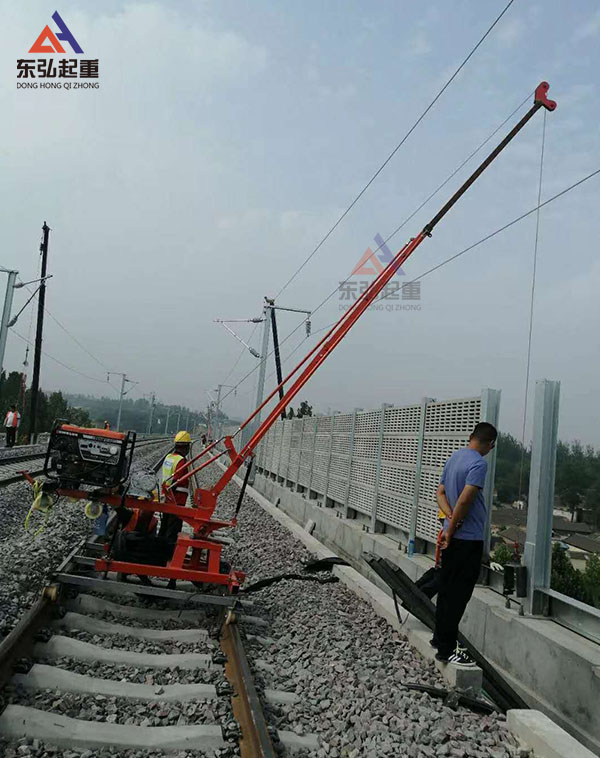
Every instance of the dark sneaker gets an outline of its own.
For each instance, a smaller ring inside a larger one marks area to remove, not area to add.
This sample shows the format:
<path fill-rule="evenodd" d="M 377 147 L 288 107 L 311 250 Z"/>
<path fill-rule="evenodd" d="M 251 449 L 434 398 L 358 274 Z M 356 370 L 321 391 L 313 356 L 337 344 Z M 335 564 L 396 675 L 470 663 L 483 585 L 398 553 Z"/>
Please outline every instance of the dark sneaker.
<path fill-rule="evenodd" d="M 463 668 L 473 668 L 477 665 L 465 648 L 457 645 L 453 654 L 448 657 L 448 662 Z"/>
<path fill-rule="evenodd" d="M 449 655 L 438 652 L 435 656 L 436 660 L 444 663 L 448 663 L 449 661 Z"/>

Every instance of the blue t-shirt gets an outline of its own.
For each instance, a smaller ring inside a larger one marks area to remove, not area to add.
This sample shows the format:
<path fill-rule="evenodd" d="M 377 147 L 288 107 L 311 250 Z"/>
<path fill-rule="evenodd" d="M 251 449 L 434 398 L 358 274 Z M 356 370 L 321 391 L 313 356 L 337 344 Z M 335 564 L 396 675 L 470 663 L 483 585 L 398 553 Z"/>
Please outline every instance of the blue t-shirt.
<path fill-rule="evenodd" d="M 487 469 L 487 464 L 484 458 L 476 451 L 470 448 L 463 448 L 453 453 L 444 466 L 440 481 L 444 486 L 449 504 L 453 510 L 460 495 L 466 485 L 473 485 L 479 488 L 474 501 L 467 515 L 462 524 L 455 532 L 453 538 L 467 540 L 484 540 L 486 520 L 486 507 L 482 491 L 485 481 Z M 450 520 L 446 519 L 444 523 L 444 528 L 448 526 Z"/>

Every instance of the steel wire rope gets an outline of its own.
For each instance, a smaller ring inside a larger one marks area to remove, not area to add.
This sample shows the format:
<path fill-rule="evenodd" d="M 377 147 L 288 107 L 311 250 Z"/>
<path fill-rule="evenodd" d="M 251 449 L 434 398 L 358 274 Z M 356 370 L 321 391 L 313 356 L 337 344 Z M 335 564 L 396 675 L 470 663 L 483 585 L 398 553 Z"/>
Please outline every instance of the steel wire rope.
<path fill-rule="evenodd" d="M 323 245 L 368 189 L 423 120 L 449 86 L 458 75 L 511 6 L 515 0 L 509 0 L 508 3 L 458 67 L 445 83 L 400 141 L 356 196 L 321 240 L 304 261 L 280 289 L 275 298 L 279 297 L 282 293 L 303 269 Z"/>
<path fill-rule="evenodd" d="M 544 207 L 548 205 L 599 174 L 600 174 L 600 168 L 598 168 L 531 209 L 520 215 L 456 253 L 440 262 L 413 279 L 402 284 L 400 289 L 422 279 L 465 254 L 523 220 Z M 288 334 L 280 343 L 280 345 L 287 341 L 303 324 L 301 323 Z M 236 389 L 256 370 L 256 366 L 242 378 L 235 387 Z M 327 327 L 318 331 L 323 331 L 339 322 L 335 321 Z M 391 293 L 387 295 L 380 296 L 378 300 L 386 299 Z M 224 400 L 233 390 L 233 389 L 223 397 Z"/>
<path fill-rule="evenodd" d="M 108 383 L 103 379 L 86 374 L 66 364 L 45 351 L 41 350 L 42 354 L 65 368 L 87 379 L 99 382 L 103 384 Z M 33 343 L 13 328 L 12 329 L 14 334 L 30 346 L 33 346 Z M 114 388 L 111 384 L 110 386 Z"/>
<path fill-rule="evenodd" d="M 540 219 L 540 207 L 543 177 L 543 166 L 545 146 L 547 110 L 544 110 L 544 114 L 541 143 L 539 177 L 537 198 L 538 206 L 536 216 L 535 238 L 534 243 L 531 288 L 527 352 L 526 371 L 524 393 L 524 402 L 521 441 L 521 455 L 520 460 L 518 498 L 521 502 L 525 451 L 525 440 L 529 385 L 530 381 L 531 354 L 536 282 L 539 235 Z"/>
<path fill-rule="evenodd" d="M 436 195 L 495 135 L 528 101 L 532 96 L 534 92 L 530 92 L 519 104 L 466 158 L 462 160 L 460 164 L 428 195 L 426 199 L 389 234 L 373 252 L 373 256 L 388 242 Z M 328 302 L 338 290 L 337 286 L 327 297 L 312 310 L 312 315 Z M 260 367 L 260 364 L 252 369 L 235 385 L 235 390 L 242 383 L 255 371 Z M 289 333 L 279 344 L 282 345 L 300 328 L 301 324 Z M 348 282 L 349 278 L 352 274 L 350 273 L 347 278 L 340 283 L 340 286 Z M 243 349 L 234 365 L 238 363 L 244 352 Z M 267 354 L 267 358 L 271 356 L 274 351 L 272 350 Z M 231 393 L 226 393 L 224 399 Z"/>

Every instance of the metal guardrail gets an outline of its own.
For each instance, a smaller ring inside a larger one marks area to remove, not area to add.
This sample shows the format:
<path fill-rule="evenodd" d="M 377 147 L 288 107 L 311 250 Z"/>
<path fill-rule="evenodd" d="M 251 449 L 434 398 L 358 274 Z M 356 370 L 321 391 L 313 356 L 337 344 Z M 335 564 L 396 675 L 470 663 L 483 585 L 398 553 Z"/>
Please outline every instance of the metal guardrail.
<path fill-rule="evenodd" d="M 534 592 L 540 600 L 543 611 L 543 615 L 549 617 L 554 621 L 593 642 L 600 644 L 600 609 L 594 607 L 551 589 L 536 589 Z"/>

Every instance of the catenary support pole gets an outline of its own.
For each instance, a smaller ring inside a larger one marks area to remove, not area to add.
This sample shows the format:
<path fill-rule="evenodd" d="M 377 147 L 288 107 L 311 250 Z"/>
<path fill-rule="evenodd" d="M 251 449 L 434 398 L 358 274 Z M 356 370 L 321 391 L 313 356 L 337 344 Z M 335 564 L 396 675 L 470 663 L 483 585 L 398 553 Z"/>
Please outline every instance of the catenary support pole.
<path fill-rule="evenodd" d="M 8 331 L 8 324 L 10 319 L 12 307 L 15 283 L 18 272 L 12 270 L 7 271 L 8 277 L 7 285 L 0 327 L 0 375 L 2 371 Z"/>
<path fill-rule="evenodd" d="M 271 307 L 270 310 L 270 317 L 273 342 L 274 355 L 276 368 L 277 382 L 279 386 L 279 398 L 282 399 L 284 392 L 282 384 L 283 377 L 282 372 L 277 325 L 276 318 L 275 308 Z M 281 410 L 281 419 L 286 420 L 286 410 L 284 405 Z"/>
<path fill-rule="evenodd" d="M 544 600 L 543 595 L 536 591 L 550 588 L 550 582 L 552 555 L 552 534 L 556 456 L 559 408 L 560 381 L 541 380 L 536 383 L 535 396 L 527 520 L 526 542 L 524 548 L 524 559 L 528 575 L 528 608 L 531 613 L 539 613 L 543 610 Z"/>
<path fill-rule="evenodd" d="M 27 437 L 28 442 L 33 443 L 36 430 L 36 419 L 41 363 L 41 358 L 43 331 L 43 325 L 45 305 L 46 277 L 47 266 L 49 233 L 50 229 L 44 220 L 42 229 L 43 233 L 42 242 L 40 248 L 42 258 L 41 267 L 41 279 L 38 296 L 38 309 L 34 357 L 34 364 L 32 377 L 29 426 Z"/>
<path fill-rule="evenodd" d="M 125 393 L 125 389 L 126 375 L 122 373 L 121 377 L 122 377 L 120 393 L 119 401 L 118 414 L 116 428 L 117 431 L 120 431 L 123 398 Z"/>

